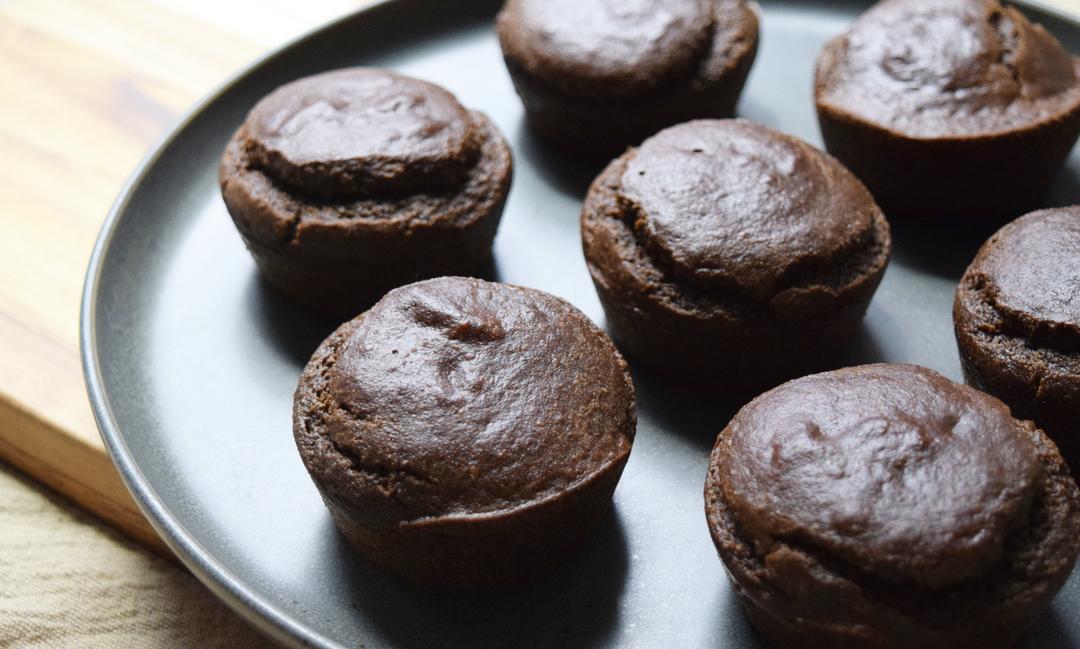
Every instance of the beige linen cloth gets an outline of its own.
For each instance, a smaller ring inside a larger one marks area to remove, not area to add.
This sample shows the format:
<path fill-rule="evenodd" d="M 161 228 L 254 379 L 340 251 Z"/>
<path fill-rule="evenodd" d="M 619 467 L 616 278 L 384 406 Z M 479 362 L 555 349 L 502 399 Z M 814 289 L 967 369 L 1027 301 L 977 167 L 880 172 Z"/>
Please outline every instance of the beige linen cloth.
<path fill-rule="evenodd" d="M 0 647 L 35 649 L 77 647 L 121 647 L 232 648 L 264 647 L 270 645 L 253 628 L 218 601 L 195 578 L 168 561 L 143 550 L 54 495 L 50 495 L 6 465 L 0 464 Z"/>

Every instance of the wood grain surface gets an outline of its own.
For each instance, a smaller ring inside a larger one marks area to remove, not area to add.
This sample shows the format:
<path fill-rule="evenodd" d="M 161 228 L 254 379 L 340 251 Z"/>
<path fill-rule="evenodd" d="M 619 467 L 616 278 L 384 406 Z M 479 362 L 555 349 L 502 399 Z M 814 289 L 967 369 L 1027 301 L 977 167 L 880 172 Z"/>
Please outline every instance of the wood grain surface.
<path fill-rule="evenodd" d="M 78 351 L 78 312 L 84 274 L 96 234 L 114 198 L 141 158 L 193 103 L 266 50 L 366 3 L 362 0 L 154 0 L 11 0 L 0 4 L 0 164 L 0 298 L 0 457 L 158 550 L 165 548 L 133 503 L 105 453 L 87 402 Z"/>
<path fill-rule="evenodd" d="M 192 103 L 263 52 L 330 19 L 366 4 L 367 0 L 10 0 L 0 6 L 0 227 L 0 456 L 156 549 L 165 548 L 134 505 L 105 454 L 87 402 L 79 360 L 77 328 L 82 282 L 92 244 L 112 201 L 140 159 Z M 1057 0 L 1055 4 L 1080 15 L 1080 0 Z"/>

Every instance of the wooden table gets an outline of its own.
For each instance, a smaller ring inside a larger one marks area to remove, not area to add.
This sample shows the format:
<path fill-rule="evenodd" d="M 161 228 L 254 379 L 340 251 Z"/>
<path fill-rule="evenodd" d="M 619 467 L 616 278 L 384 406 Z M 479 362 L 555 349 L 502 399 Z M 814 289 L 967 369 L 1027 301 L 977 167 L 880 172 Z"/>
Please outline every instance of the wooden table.
<path fill-rule="evenodd" d="M 191 104 L 261 52 L 370 0 L 8 0 L 0 9 L 0 226 L 0 456 L 151 546 L 165 548 L 134 505 L 105 454 L 86 399 L 80 367 L 77 335 L 79 300 L 90 249 L 109 206 L 137 162 Z M 1058 5 L 1080 15 L 1080 0 L 1055 0 Z"/>

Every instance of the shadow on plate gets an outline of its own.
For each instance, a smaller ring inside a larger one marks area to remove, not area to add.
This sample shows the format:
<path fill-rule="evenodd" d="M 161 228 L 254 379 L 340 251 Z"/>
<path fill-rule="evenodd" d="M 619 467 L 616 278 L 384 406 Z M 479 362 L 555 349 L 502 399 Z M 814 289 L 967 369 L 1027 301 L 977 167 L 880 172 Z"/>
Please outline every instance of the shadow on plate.
<path fill-rule="evenodd" d="M 1080 636 L 1070 634 L 1069 623 L 1065 617 L 1066 613 L 1056 608 L 1052 608 L 1038 618 L 1020 644 L 1019 649 L 1053 649 L 1063 647 L 1072 647 L 1080 643 Z"/>
<path fill-rule="evenodd" d="M 637 398 L 639 421 L 644 420 L 655 422 L 658 430 L 677 435 L 700 448 L 702 453 L 708 453 L 722 429 L 748 399 L 734 398 L 706 385 L 684 382 L 673 382 L 671 378 L 636 365 L 630 360 Z"/>
<path fill-rule="evenodd" d="M 340 323 L 335 318 L 314 312 L 296 304 L 279 294 L 265 282 L 257 272 L 252 272 L 245 297 L 249 305 L 247 312 L 251 313 L 256 329 L 263 336 L 292 363 L 301 369 L 306 364 L 317 347 Z"/>
<path fill-rule="evenodd" d="M 875 335 L 873 329 L 864 318 L 854 338 L 830 369 L 873 363 L 889 362 L 885 351 Z"/>
<path fill-rule="evenodd" d="M 512 138 L 512 144 L 517 160 L 528 160 L 535 166 L 543 180 L 561 193 L 579 200 L 583 200 L 591 183 L 607 164 L 608 160 L 589 159 L 574 155 L 560 152 L 541 140 L 529 129 L 526 118 L 522 116 Z"/>
<path fill-rule="evenodd" d="M 494 255 L 493 255 L 486 264 L 477 271 L 474 276 L 481 279 L 492 282 L 498 282 L 502 281 L 498 266 L 498 262 Z"/>
<path fill-rule="evenodd" d="M 735 394 L 698 382 L 679 382 L 630 361 L 637 395 L 639 418 L 657 422 L 660 430 L 670 431 L 701 447 L 706 452 L 711 449 L 718 435 L 740 408 L 754 398 L 756 394 Z M 819 371 L 825 371 L 842 367 L 884 361 L 884 353 L 871 328 L 864 321 L 848 347 L 834 362 Z"/>
<path fill-rule="evenodd" d="M 355 606 L 392 646 L 412 649 L 443 648 L 564 647 L 585 648 L 612 644 L 609 636 L 618 630 L 620 600 L 628 572 L 627 542 L 619 514 L 613 509 L 599 525 L 592 538 L 553 573 L 539 576 L 536 580 L 486 593 L 464 593 L 421 586 L 387 574 L 360 557 L 334 527 L 332 546 L 339 556 L 328 558 L 344 570 L 345 589 L 353 593 Z"/>
<path fill-rule="evenodd" d="M 930 272 L 939 276 L 954 280 L 958 280 L 972 260 L 980 247 L 998 229 L 1023 214 L 1015 214 L 1011 218 L 982 220 L 971 218 L 956 222 L 922 221 L 890 219 L 894 243 L 894 259 L 905 265 Z M 1038 206 L 1028 211 L 1050 207 L 1067 206 L 1080 204 L 1080 162 L 1073 158 L 1057 176 Z"/>
<path fill-rule="evenodd" d="M 968 219 L 960 222 L 922 221 L 907 219 L 890 219 L 893 242 L 893 262 L 957 282 L 981 246 L 995 231 L 1005 224 L 1008 220 L 995 219 L 983 221 Z"/>
<path fill-rule="evenodd" d="M 1065 167 L 1056 177 L 1042 202 L 1044 207 L 1058 206 L 1068 206 L 1080 204 L 1080 161 L 1074 156 L 1069 159 Z"/>

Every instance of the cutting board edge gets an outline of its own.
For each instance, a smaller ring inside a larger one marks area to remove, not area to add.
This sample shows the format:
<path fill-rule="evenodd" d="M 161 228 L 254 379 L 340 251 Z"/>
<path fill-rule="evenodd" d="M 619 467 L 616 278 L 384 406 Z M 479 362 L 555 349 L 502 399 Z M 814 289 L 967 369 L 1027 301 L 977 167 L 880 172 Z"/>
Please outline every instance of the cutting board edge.
<path fill-rule="evenodd" d="M 0 458 L 106 522 L 141 545 L 161 556 L 175 561 L 175 557 L 139 510 L 100 442 L 95 444 L 72 435 L 22 407 L 0 392 Z M 79 475 L 73 475 L 72 467 L 80 467 Z"/>

